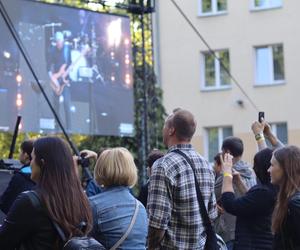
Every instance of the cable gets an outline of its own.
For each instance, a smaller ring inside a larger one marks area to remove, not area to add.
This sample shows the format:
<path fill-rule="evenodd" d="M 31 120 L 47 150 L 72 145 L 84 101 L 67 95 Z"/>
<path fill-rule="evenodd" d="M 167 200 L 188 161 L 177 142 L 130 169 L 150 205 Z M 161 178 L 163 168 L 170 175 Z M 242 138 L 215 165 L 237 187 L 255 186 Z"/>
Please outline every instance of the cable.
<path fill-rule="evenodd" d="M 0 11 L 3 18 L 7 26 L 17 45 L 24 59 L 40 89 L 54 116 L 69 144 L 76 155 L 80 156 L 78 150 L 75 146 L 66 132 L 56 112 L 51 104 L 49 99 L 41 84 L 40 83 L 38 78 L 34 70 L 30 61 L 30 59 L 26 50 L 23 45 L 13 24 L 1 0 L 0 1 Z"/>
<path fill-rule="evenodd" d="M 230 72 L 229 70 L 218 57 L 212 49 L 208 43 L 200 33 L 183 11 L 178 5 L 175 0 L 170 0 L 174 5 L 176 8 L 187 22 L 197 35 L 206 46 L 208 48 L 209 52 L 213 57 L 219 61 L 221 66 L 226 72 L 240 90 L 248 100 L 253 107 L 257 112 L 259 111 L 258 107 L 257 107 L 250 97 L 242 87 L 236 79 Z"/>

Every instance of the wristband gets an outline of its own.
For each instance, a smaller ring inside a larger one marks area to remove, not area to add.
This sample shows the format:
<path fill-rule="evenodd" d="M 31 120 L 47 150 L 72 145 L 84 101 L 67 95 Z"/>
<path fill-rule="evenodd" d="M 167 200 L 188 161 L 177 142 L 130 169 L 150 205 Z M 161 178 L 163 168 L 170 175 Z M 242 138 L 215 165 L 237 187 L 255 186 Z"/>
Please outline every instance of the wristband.
<path fill-rule="evenodd" d="M 256 134 L 255 137 L 256 141 L 260 141 L 265 140 L 264 135 L 262 134 Z"/>
<path fill-rule="evenodd" d="M 231 177 L 232 178 L 233 177 L 232 174 L 228 173 L 229 172 L 224 172 L 223 175 L 225 177 Z"/>

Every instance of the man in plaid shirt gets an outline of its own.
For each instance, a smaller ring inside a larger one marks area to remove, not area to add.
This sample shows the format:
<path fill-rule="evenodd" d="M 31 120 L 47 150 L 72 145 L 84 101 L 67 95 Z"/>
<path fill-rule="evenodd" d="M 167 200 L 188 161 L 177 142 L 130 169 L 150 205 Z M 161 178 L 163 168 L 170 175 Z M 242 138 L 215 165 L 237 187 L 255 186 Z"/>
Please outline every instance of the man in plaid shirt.
<path fill-rule="evenodd" d="M 200 185 L 200 188 L 210 219 L 213 220 L 217 217 L 216 203 L 214 191 L 214 173 L 207 160 L 206 160 L 194 150 L 190 142 L 196 129 L 196 123 L 193 115 L 188 110 L 177 109 L 166 119 L 163 131 L 163 139 L 165 144 L 168 148 L 168 153 L 162 158 L 156 161 L 152 169 L 152 173 L 150 178 L 150 182 L 147 208 L 149 216 L 149 223 L 148 246 L 148 250 L 157 249 L 196 249 L 203 250 L 206 240 L 206 234 L 201 215 L 196 192 L 194 176 L 192 168 L 180 154 L 171 151 L 178 149 L 187 155 L 194 164 L 197 178 Z"/>

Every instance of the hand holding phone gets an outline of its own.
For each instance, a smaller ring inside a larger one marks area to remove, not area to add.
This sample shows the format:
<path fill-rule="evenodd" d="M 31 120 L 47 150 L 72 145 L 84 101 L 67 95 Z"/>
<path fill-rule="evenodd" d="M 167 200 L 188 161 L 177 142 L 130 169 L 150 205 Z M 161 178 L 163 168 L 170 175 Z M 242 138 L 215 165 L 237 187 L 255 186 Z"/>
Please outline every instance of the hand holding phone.
<path fill-rule="evenodd" d="M 264 112 L 259 112 L 258 115 L 258 120 L 261 124 L 265 119 L 265 115 Z"/>

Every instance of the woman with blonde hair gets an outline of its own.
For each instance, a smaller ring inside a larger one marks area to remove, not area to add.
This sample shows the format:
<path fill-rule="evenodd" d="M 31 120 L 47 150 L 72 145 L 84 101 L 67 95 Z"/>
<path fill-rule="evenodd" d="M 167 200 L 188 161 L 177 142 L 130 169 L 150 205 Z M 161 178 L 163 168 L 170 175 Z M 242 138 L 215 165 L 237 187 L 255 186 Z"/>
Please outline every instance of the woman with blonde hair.
<path fill-rule="evenodd" d="M 134 186 L 137 181 L 137 169 L 135 165 L 134 160 L 130 152 L 124 148 L 119 147 L 108 149 L 102 152 L 97 161 L 94 172 L 95 179 L 98 185 L 104 187 L 102 192 L 90 198 L 94 213 L 94 227 L 92 232 L 92 236 L 109 249 L 145 249 L 148 224 L 147 219 L 146 211 L 143 205 L 131 195 L 129 188 Z"/>
<path fill-rule="evenodd" d="M 275 234 L 275 237 L 273 249 L 278 250 L 300 250 L 300 226 L 299 222 L 300 214 L 300 148 L 293 146 L 288 146 L 279 149 L 274 152 L 271 161 L 271 165 L 268 171 L 270 172 L 272 184 L 279 185 L 279 192 L 272 220 L 272 229 Z"/>

